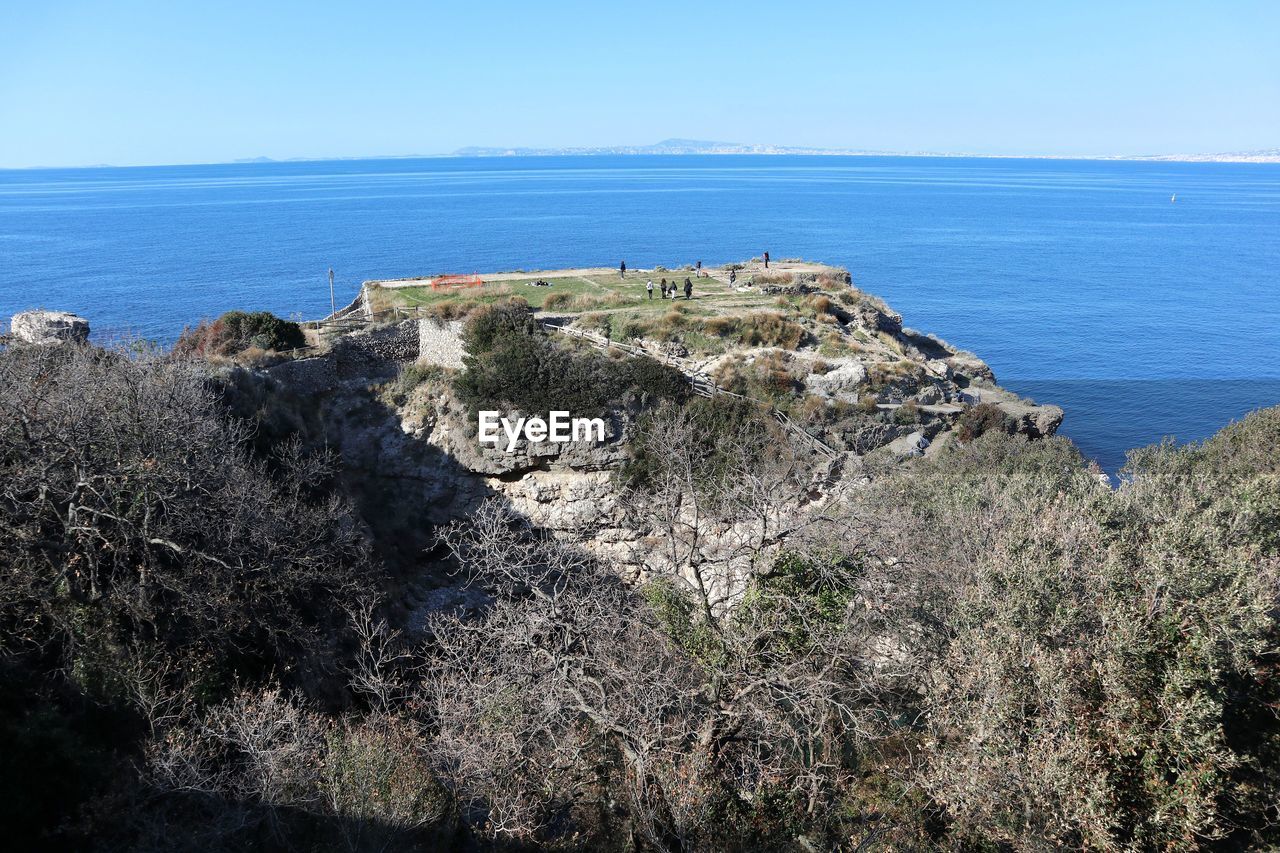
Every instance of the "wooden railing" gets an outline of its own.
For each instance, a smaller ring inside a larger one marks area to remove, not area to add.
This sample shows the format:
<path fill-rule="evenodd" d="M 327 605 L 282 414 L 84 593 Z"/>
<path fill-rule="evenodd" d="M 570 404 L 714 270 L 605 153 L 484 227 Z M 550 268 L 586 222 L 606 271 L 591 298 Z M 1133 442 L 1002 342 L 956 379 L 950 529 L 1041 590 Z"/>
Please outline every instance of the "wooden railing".
<path fill-rule="evenodd" d="M 428 309 L 423 306 L 412 306 L 410 307 L 394 307 L 380 311 L 369 313 L 354 311 L 350 313 L 336 315 L 319 320 L 307 321 L 302 324 L 306 328 L 325 330 L 343 330 L 354 329 L 382 322 L 398 322 L 409 319 L 420 319 L 429 315 Z"/>

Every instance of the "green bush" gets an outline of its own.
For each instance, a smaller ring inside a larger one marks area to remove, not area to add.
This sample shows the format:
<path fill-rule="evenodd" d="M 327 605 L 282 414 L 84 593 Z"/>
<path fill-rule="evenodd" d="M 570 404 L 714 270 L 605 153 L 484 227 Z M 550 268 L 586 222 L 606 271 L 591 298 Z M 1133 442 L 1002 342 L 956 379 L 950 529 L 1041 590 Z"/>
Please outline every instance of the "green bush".
<path fill-rule="evenodd" d="M 962 412 L 958 419 L 956 428 L 958 440 L 967 443 L 988 432 L 1012 432 L 1013 420 L 997 405 L 988 403 L 980 403 Z"/>
<path fill-rule="evenodd" d="M 553 410 L 568 410 L 576 416 L 598 416 L 621 403 L 629 395 L 639 395 L 649 401 L 656 398 L 682 400 L 688 393 L 688 383 L 679 372 L 645 358 L 614 360 L 594 350 L 577 350 L 558 345 L 541 329 L 524 303 L 511 302 L 480 310 L 475 314 L 464 332 L 465 370 L 455 378 L 455 387 L 462 400 L 474 410 L 485 408 L 511 408 L 527 413 L 544 413 Z"/>
<path fill-rule="evenodd" d="M 624 362 L 627 369 L 629 387 L 641 395 L 643 401 L 656 400 L 671 400 L 679 403 L 688 399 L 692 393 L 691 385 L 687 377 L 674 367 L 662 364 L 651 358 L 634 358 Z"/>
<path fill-rule="evenodd" d="M 1065 439 L 1031 441 L 992 430 L 930 462 L 917 463 L 872 488 L 886 524 L 908 534 L 886 557 L 908 558 L 929 569 L 915 583 L 924 595 L 912 603 L 947 625 L 937 649 L 928 651 L 918 771 L 924 789 L 948 815 L 951 835 L 1018 850 L 1055 849 L 1145 850 L 1272 849 L 1280 763 L 1280 685 L 1277 681 L 1280 493 L 1280 409 L 1254 415 L 1203 444 L 1180 448 L 1167 444 L 1133 453 L 1119 492 L 1103 487 Z"/>
<path fill-rule="evenodd" d="M 211 323 L 203 320 L 196 328 L 184 330 L 174 348 L 175 353 L 200 357 L 233 355 L 251 348 L 267 351 L 280 351 L 299 348 L 306 345 L 305 336 L 299 324 L 280 318 L 269 312 L 263 311 L 255 312 L 229 311 Z"/>

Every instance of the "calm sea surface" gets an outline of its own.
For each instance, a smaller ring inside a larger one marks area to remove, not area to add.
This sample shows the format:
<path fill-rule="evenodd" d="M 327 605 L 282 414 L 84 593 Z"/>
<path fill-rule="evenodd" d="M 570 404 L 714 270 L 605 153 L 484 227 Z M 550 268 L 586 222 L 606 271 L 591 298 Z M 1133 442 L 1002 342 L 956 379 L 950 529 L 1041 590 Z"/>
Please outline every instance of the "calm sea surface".
<path fill-rule="evenodd" d="M 0 172 L 0 318 L 30 307 L 62 308 L 90 317 L 97 340 L 126 333 L 171 342 L 185 325 L 234 307 L 312 318 L 328 312 L 327 268 L 336 269 L 340 304 L 355 295 L 361 280 L 426 274 L 593 265 L 716 264 L 770 252 L 774 258 L 803 257 L 848 266 L 858 285 L 887 299 L 911 325 L 975 352 L 990 363 L 1003 385 L 1067 410 L 1063 432 L 1113 472 L 1128 448 L 1169 437 L 1200 439 L 1253 408 L 1280 403 L 1280 166 L 931 158 L 707 156 L 391 160 Z"/>

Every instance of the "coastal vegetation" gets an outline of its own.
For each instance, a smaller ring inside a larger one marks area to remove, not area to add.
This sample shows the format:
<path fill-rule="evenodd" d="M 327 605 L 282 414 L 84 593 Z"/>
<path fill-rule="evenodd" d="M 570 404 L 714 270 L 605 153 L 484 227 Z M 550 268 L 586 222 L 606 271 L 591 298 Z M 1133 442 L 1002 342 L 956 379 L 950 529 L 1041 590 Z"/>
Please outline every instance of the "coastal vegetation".
<path fill-rule="evenodd" d="M 186 333 L 174 350 L 94 348 L 78 336 L 0 347 L 0 825 L 21 849 L 234 851 L 347 850 L 1226 850 L 1280 845 L 1280 457 L 1280 408 L 1257 412 L 1201 444 L 1136 449 L 1114 489 L 1030 402 L 1001 391 L 980 359 L 906 328 L 885 303 L 851 288 L 845 272 L 803 264 L 771 272 L 778 282 L 666 303 L 583 273 L 578 293 L 506 282 L 432 298 L 422 315 L 312 332 L 269 315 L 232 312 Z M 610 438 L 568 450 L 475 448 L 476 410 L 607 417 Z M 302 356 L 278 356 L 301 338 L 314 342 Z"/>
<path fill-rule="evenodd" d="M 346 495 L 341 461 L 279 434 L 264 444 L 192 361 L 69 345 L 0 351 L 0 663 L 7 687 L 0 705 L 0 820 L 22 848 L 213 850 L 559 849 L 563 850 L 936 849 L 1230 849 L 1278 844 L 1280 536 L 1280 408 L 1256 413 L 1200 445 L 1135 450 L 1116 491 L 1103 485 L 1066 440 L 1012 436 L 980 414 L 969 438 L 934 457 L 878 470 L 866 486 L 812 514 L 797 514 L 818 464 L 750 402 L 659 394 L 644 408 L 617 492 L 656 553 L 677 553 L 685 571 L 624 583 L 604 559 L 528 528 L 510 506 L 494 500 L 439 530 L 437 554 L 486 596 L 475 610 L 439 610 L 414 631 L 396 617 L 397 571 L 378 560 L 374 531 Z M 519 305 L 484 309 L 467 332 L 475 355 L 457 380 L 468 393 L 510 395 L 497 375 L 551 360 L 561 394 L 628 363 L 555 348 Z M 726 546 L 739 558 L 743 586 L 728 588 L 715 568 Z M 712 541 L 687 526 L 691 514 L 735 533 Z M 523 374 L 532 394 L 551 393 L 550 378 Z M 443 379 L 432 371 L 406 380 L 406 388 Z"/>
<path fill-rule="evenodd" d="M 203 321 L 193 328 L 185 329 L 174 347 L 175 353 L 196 357 L 233 356 L 252 348 L 260 352 L 289 350 L 306 346 L 306 340 L 299 323 L 282 319 L 266 311 L 251 312 L 229 311 L 212 321 Z"/>
<path fill-rule="evenodd" d="M 466 369 L 457 376 L 454 386 L 461 400 L 474 410 L 502 406 L 528 413 L 548 412 L 556 408 L 595 417 L 633 397 L 648 401 L 663 399 L 681 400 L 689 395 L 689 384 L 678 371 L 649 359 L 615 360 L 593 350 L 577 350 L 552 341 L 522 300 L 513 300 L 480 309 L 473 314 L 464 334 Z"/>

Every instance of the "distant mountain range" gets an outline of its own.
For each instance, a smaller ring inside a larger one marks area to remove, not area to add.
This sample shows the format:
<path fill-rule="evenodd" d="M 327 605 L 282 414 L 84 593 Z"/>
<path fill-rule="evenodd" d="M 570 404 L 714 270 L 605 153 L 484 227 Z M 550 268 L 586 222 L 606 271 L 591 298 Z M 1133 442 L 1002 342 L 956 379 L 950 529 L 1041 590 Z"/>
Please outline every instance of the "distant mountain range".
<path fill-rule="evenodd" d="M 653 144 L 555 148 L 468 146 L 447 154 L 422 154 L 326 157 L 297 157 L 278 159 L 263 156 L 233 160 L 237 164 L 288 162 L 415 159 L 441 157 L 586 156 L 605 155 L 796 155 L 1029 159 L 1152 161 L 1179 162 L 1280 163 L 1280 148 L 1218 153 L 1115 155 L 1060 155 L 1015 154 L 1004 155 L 958 152 L 861 150 L 754 144 L 671 138 Z"/>
<path fill-rule="evenodd" d="M 573 155 L 686 155 L 709 154 L 789 154 L 826 155 L 851 154 L 886 154 L 890 152 L 852 151 L 847 150 L 773 145 L 764 145 L 672 138 L 654 144 L 564 148 L 533 148 L 517 147 L 509 148 L 470 146 L 453 151 L 454 156 L 486 157 L 491 156 L 550 156 Z"/>
<path fill-rule="evenodd" d="M 553 148 L 469 146 L 455 150 L 451 156 L 470 157 L 632 155 L 721 155 L 744 154 L 850 156 L 902 156 L 1055 159 L 1136 160 L 1198 162 L 1280 162 L 1280 148 L 1228 153 L 1119 155 L 1099 156 L 1077 155 L 999 155 L 945 152 L 913 151 L 888 151 L 818 148 L 795 146 L 746 144 L 740 143 L 674 138 L 647 145 Z"/>

